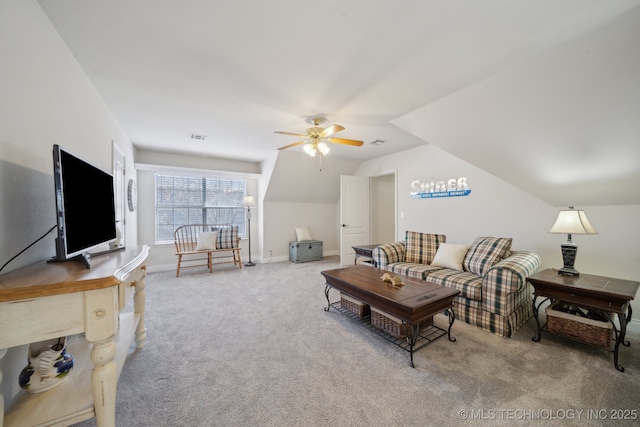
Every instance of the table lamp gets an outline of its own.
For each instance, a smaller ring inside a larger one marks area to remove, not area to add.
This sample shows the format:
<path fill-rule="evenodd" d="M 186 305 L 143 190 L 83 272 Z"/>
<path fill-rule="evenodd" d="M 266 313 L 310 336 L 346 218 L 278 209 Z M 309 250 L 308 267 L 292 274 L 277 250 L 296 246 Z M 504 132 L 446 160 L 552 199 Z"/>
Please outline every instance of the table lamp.
<path fill-rule="evenodd" d="M 554 224 L 549 231 L 549 233 L 567 234 L 568 238 L 566 242 L 561 245 L 563 262 L 564 266 L 559 270 L 559 274 L 572 275 L 578 276 L 579 272 L 574 267 L 578 246 L 572 242 L 572 234 L 597 234 L 597 232 L 589 222 L 583 210 L 574 210 L 573 207 L 569 207 L 569 210 L 561 210 Z"/>

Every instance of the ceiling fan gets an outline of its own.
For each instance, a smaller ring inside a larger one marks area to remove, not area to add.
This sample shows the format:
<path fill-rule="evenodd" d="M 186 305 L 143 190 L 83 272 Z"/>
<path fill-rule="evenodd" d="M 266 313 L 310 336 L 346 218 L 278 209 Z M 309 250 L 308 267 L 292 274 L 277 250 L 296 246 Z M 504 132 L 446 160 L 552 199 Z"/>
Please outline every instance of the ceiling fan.
<path fill-rule="evenodd" d="M 278 150 L 282 150 L 297 146 L 302 145 L 305 152 L 313 158 L 319 152 L 321 156 L 326 155 L 329 151 L 329 147 L 326 143 L 332 143 L 356 146 L 362 146 L 364 141 L 340 138 L 332 138 L 330 136 L 345 129 L 343 126 L 334 124 L 326 128 L 319 127 L 326 120 L 321 117 L 315 117 L 310 120 L 314 126 L 307 129 L 307 134 L 302 134 L 279 131 L 275 131 L 275 133 L 300 137 L 303 140 L 278 148 Z"/>

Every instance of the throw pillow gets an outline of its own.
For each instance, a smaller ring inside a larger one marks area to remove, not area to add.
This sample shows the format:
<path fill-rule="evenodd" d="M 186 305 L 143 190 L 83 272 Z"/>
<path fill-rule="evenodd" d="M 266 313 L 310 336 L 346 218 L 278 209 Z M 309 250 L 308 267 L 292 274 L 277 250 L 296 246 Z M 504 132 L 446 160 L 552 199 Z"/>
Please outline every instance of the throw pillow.
<path fill-rule="evenodd" d="M 298 242 L 303 241 L 308 241 L 313 240 L 313 239 L 310 232 L 307 227 L 296 227 L 295 229 L 297 240 Z"/>
<path fill-rule="evenodd" d="M 456 270 L 463 270 L 462 263 L 470 246 L 471 245 L 455 244 L 441 243 L 431 264 L 431 266 L 435 266 L 448 268 Z"/>
<path fill-rule="evenodd" d="M 494 265 L 509 255 L 511 248 L 512 238 L 479 237 L 475 239 L 468 251 L 463 262 L 463 266 L 466 271 L 482 276 Z"/>
<path fill-rule="evenodd" d="M 218 238 L 218 234 L 217 230 L 212 232 L 205 232 L 198 235 L 197 238 L 196 250 L 212 250 L 216 249 L 216 243 Z"/>
<path fill-rule="evenodd" d="M 446 242 L 446 236 L 444 235 L 430 234 L 410 231 L 406 231 L 406 249 L 405 262 L 423 264 L 431 264 L 438 248 L 440 244 Z"/>
<path fill-rule="evenodd" d="M 230 227 L 220 227 L 218 230 L 218 234 L 217 249 L 231 249 L 237 247 L 238 239 L 238 226 L 232 226 Z"/>

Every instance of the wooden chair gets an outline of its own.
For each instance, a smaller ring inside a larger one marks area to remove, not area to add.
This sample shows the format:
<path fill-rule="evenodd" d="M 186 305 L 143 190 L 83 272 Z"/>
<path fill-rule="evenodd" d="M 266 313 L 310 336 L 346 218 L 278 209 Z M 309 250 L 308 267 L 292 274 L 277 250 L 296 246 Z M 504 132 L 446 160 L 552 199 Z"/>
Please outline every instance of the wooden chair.
<path fill-rule="evenodd" d="M 239 242 L 238 227 L 227 224 L 220 225 L 198 224 L 181 226 L 175 230 L 174 235 L 176 253 L 178 257 L 176 273 L 177 278 L 182 268 L 205 266 L 205 264 L 211 273 L 214 264 L 232 263 L 242 269 Z"/>

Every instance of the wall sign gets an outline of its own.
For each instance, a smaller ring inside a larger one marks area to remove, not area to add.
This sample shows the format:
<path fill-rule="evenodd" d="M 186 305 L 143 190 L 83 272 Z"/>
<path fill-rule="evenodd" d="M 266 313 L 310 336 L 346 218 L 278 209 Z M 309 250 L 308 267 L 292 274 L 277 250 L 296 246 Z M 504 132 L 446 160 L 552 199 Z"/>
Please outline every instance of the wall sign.
<path fill-rule="evenodd" d="M 432 178 L 431 180 L 422 182 L 418 180 L 411 181 L 411 198 L 419 199 L 426 198 L 453 197 L 464 196 L 468 196 L 471 191 L 468 186 L 466 177 L 461 177 L 459 178 L 453 178 L 446 180 L 437 180 Z"/>

